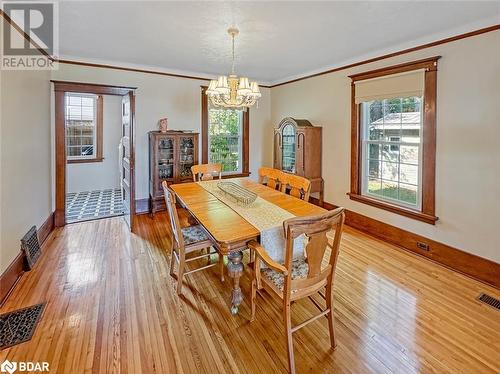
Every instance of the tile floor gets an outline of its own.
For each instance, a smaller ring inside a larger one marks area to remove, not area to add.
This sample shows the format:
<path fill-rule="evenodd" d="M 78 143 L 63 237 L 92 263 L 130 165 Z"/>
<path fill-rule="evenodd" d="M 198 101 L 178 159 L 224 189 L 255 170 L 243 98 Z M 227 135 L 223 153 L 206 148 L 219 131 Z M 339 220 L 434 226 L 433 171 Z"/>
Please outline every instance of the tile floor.
<path fill-rule="evenodd" d="M 106 189 L 104 190 L 98 190 L 73 193 L 68 193 L 66 196 L 66 219 L 68 223 L 83 221 L 102 218 L 115 216 L 123 214 L 121 190 L 119 189 Z"/>

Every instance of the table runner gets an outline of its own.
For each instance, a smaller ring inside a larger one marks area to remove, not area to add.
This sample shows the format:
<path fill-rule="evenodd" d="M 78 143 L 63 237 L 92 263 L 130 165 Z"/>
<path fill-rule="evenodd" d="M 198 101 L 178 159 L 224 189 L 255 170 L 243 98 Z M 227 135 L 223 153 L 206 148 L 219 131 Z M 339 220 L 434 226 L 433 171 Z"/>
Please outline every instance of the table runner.
<path fill-rule="evenodd" d="M 209 192 L 231 208 L 252 225 L 260 231 L 261 244 L 266 250 L 273 260 L 282 263 L 284 262 L 285 241 L 283 230 L 283 222 L 288 219 L 296 216 L 278 206 L 258 196 L 254 202 L 246 206 L 242 205 L 221 191 L 217 185 L 221 180 L 210 180 L 197 182 L 200 186 Z M 299 257 L 304 255 L 304 242 L 305 238 L 303 235 L 296 238 L 294 242 L 293 258 Z"/>

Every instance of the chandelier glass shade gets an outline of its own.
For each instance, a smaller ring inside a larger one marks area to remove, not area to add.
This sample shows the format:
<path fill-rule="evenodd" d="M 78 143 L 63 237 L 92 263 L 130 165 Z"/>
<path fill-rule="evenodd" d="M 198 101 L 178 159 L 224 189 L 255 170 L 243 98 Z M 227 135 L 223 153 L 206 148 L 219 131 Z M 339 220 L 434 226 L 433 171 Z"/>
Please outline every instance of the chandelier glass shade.
<path fill-rule="evenodd" d="M 229 28 L 228 32 L 232 39 L 232 70 L 230 76 L 219 76 L 217 80 L 211 80 L 206 91 L 208 97 L 213 106 L 217 107 L 239 109 L 245 109 L 254 105 L 261 96 L 260 90 L 257 82 L 253 81 L 251 83 L 247 77 L 238 77 L 235 73 L 235 63 L 234 42 L 235 36 L 239 34 L 239 30 L 235 28 Z"/>

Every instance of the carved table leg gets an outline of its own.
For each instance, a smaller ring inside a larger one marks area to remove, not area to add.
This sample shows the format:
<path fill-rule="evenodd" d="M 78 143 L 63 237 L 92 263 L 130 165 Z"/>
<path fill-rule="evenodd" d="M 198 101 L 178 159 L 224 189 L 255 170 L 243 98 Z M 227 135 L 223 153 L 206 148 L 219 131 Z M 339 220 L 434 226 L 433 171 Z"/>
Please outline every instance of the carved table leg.
<path fill-rule="evenodd" d="M 243 297 L 239 283 L 244 267 L 242 262 L 243 254 L 242 250 L 236 250 L 238 251 L 233 251 L 228 254 L 228 262 L 227 266 L 228 274 L 233 280 L 233 287 L 231 301 L 231 313 L 234 315 L 238 313 L 239 305 L 243 302 Z"/>

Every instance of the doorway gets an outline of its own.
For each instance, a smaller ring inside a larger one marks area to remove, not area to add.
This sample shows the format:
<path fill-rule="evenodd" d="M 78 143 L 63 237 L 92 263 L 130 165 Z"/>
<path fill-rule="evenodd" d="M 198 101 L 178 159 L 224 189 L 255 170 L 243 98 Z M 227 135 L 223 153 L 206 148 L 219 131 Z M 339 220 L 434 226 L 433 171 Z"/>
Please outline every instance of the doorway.
<path fill-rule="evenodd" d="M 69 223 L 118 215 L 122 215 L 130 228 L 134 231 L 135 199 L 135 185 L 134 174 L 135 158 L 135 138 L 134 134 L 135 124 L 135 88 L 73 82 L 53 81 L 55 96 L 55 147 L 56 169 L 56 198 L 55 225 L 59 227 Z M 117 121 L 115 129 L 107 128 L 107 135 L 103 130 L 103 121 L 106 116 L 106 103 L 116 107 L 113 121 Z M 112 140 L 106 145 L 117 143 L 103 153 L 103 144 L 105 135 Z"/>

